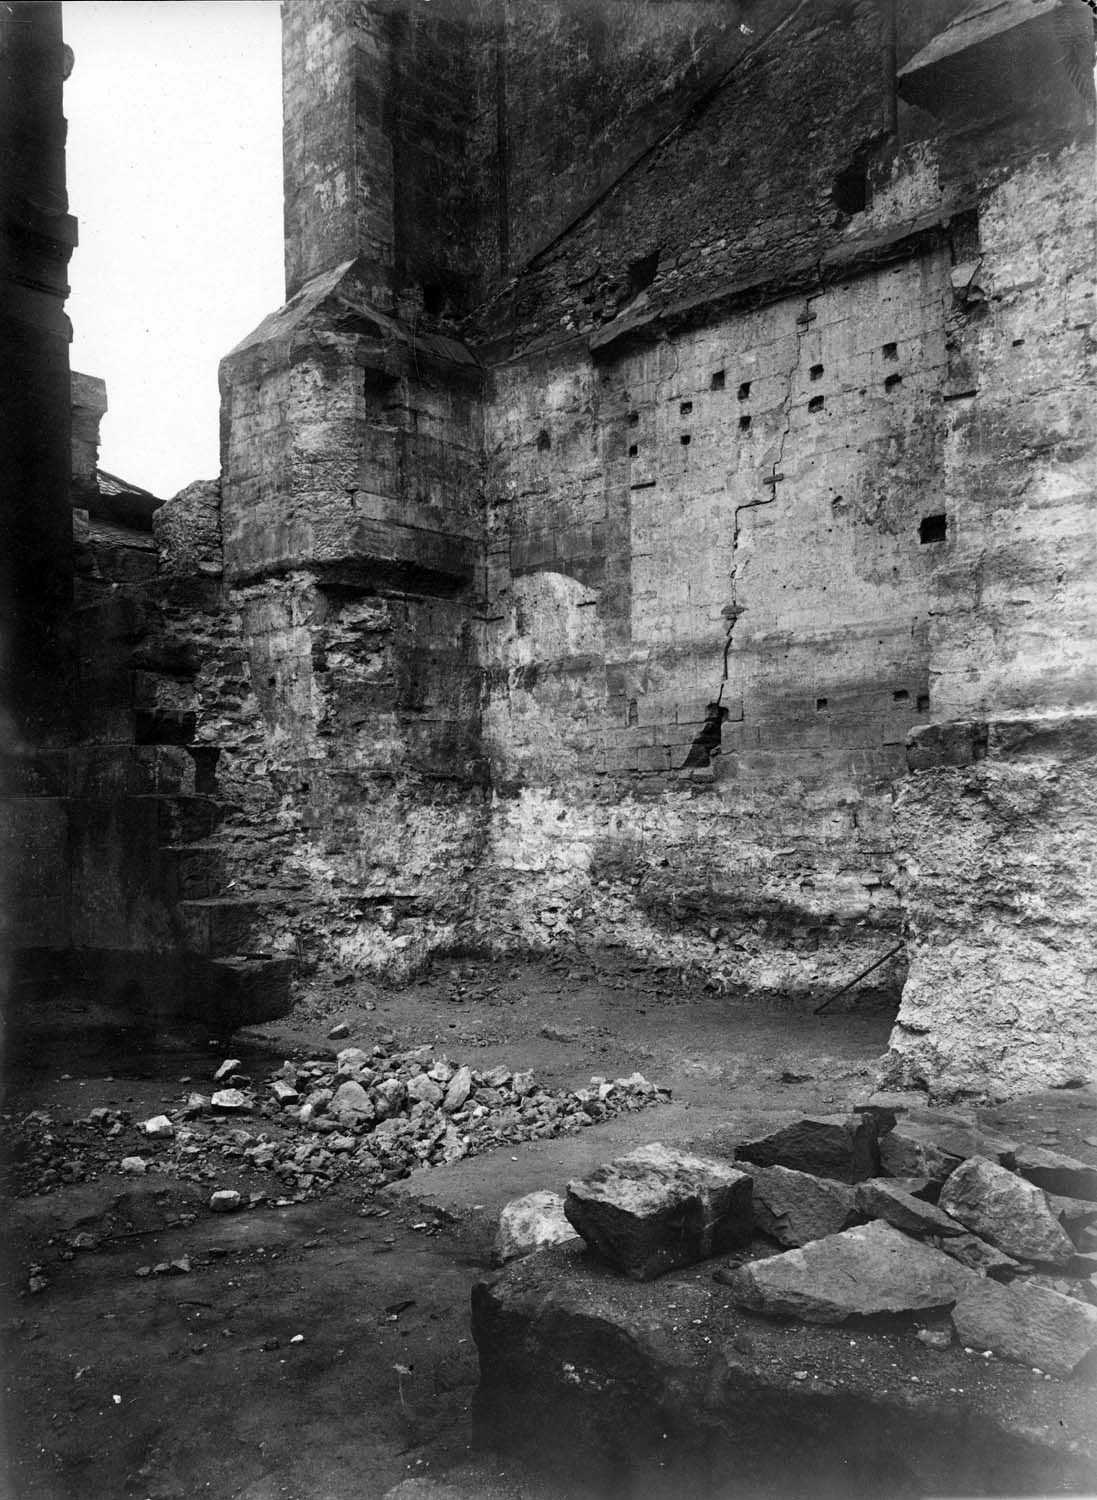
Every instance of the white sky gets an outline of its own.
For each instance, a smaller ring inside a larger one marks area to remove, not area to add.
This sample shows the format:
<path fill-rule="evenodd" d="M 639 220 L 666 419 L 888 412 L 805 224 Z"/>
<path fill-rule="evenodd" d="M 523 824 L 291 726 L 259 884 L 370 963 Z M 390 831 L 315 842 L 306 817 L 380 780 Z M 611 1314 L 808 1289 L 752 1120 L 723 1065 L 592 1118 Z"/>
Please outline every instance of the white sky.
<path fill-rule="evenodd" d="M 221 357 L 283 299 L 281 167 L 280 16 L 277 0 L 67 0 L 63 7 L 65 39 L 75 52 L 75 68 L 65 87 L 69 208 L 79 221 L 80 242 L 70 264 L 68 313 L 74 326 L 71 368 L 106 379 L 110 409 L 102 424 L 101 467 L 166 498 L 196 478 L 215 477 L 219 471 L 217 366 Z"/>

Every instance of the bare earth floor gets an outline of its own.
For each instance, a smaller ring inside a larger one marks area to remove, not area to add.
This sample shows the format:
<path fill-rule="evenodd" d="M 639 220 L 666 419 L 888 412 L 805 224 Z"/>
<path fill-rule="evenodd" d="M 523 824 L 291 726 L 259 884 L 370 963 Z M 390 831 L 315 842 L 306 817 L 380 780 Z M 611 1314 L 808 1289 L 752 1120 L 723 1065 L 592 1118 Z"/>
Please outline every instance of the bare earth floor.
<path fill-rule="evenodd" d="M 221 1058 L 233 1054 L 258 1079 L 288 1056 L 324 1056 L 392 1034 L 406 1047 L 428 1043 L 471 1066 L 533 1069 L 539 1082 L 567 1088 L 637 1070 L 673 1091 L 671 1103 L 620 1116 L 558 1139 L 518 1143 L 444 1167 L 423 1170 L 375 1195 L 347 1180 L 308 1201 L 217 1216 L 207 1209 L 210 1187 L 152 1170 L 137 1179 L 113 1171 L 10 1201 L 4 1282 L 4 1405 L 10 1493 L 17 1500 L 98 1500 L 107 1497 L 183 1500 L 207 1494 L 226 1500 L 372 1500 L 410 1476 L 450 1477 L 463 1496 L 553 1497 L 565 1492 L 507 1462 L 472 1452 L 470 1413 L 478 1372 L 469 1326 L 469 1291 L 487 1268 L 498 1208 L 511 1197 L 543 1186 L 561 1191 L 569 1178 L 643 1141 L 705 1142 L 799 1113 L 840 1110 L 872 1090 L 873 1063 L 885 1046 L 891 1017 L 880 1004 L 845 1002 L 819 1018 L 806 1008 L 754 1009 L 605 961 L 535 964 L 450 963 L 399 993 L 356 982 L 310 989 L 290 1019 L 222 1038 L 200 1032 L 143 1033 L 123 1027 L 85 995 L 60 996 L 47 1021 L 12 1029 L 4 1113 L 9 1122 L 41 1109 L 59 1123 L 101 1106 L 123 1108 L 136 1120 L 177 1107 L 190 1088 L 206 1089 Z M 1043 1138 L 1067 1151 L 1075 1144 L 1048 1101 Z M 138 1268 L 180 1259 L 190 1270 L 138 1277 Z M 242 1167 L 214 1186 L 255 1188 Z M 90 1233 L 96 1248 L 73 1251 L 72 1236 Z M 337 1021 L 350 1025 L 347 1039 L 325 1040 Z M 44 1289 L 28 1291 L 32 1265 L 41 1267 Z"/>

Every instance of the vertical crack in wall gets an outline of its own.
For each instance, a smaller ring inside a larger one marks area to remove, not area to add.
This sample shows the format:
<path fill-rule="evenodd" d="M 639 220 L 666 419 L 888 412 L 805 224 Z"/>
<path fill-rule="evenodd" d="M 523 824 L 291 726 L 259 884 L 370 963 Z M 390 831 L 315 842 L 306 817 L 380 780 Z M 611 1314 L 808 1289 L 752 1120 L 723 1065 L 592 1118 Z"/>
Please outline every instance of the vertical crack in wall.
<path fill-rule="evenodd" d="M 741 511 L 774 503 L 777 485 L 783 478 L 781 471 L 787 440 L 791 430 L 793 386 L 801 358 L 804 334 L 815 317 L 811 307 L 815 294 L 806 297 L 803 310 L 796 318 L 796 337 L 794 359 L 785 377 L 784 426 L 779 438 L 777 455 L 773 461 L 770 473 L 763 481 L 769 489 L 768 495 L 736 506 L 733 524 L 731 583 L 731 600 L 721 612 L 727 623 L 723 648 L 722 670 L 717 697 L 707 705 L 704 725 L 691 745 L 682 769 L 708 766 L 719 749 L 723 724 L 729 716 L 729 709 L 723 706 L 723 696 L 729 677 L 729 661 L 735 626 L 745 609 L 736 599 L 737 567 Z"/>

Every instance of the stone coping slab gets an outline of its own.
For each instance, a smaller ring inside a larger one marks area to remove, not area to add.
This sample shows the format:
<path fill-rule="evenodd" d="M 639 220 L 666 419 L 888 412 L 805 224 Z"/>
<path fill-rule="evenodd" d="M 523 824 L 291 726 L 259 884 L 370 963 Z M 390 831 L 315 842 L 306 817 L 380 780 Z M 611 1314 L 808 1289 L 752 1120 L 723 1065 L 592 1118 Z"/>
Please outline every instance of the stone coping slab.
<path fill-rule="evenodd" d="M 671 1273 L 655 1283 L 635 1283 L 598 1264 L 578 1244 L 549 1247 L 478 1284 L 473 1291 L 473 1329 L 482 1362 L 476 1421 L 481 1439 L 551 1466 L 578 1486 L 650 1483 L 644 1494 L 788 1496 L 979 1495 L 1097 1492 L 1097 1388 L 1085 1380 L 1048 1380 L 1023 1367 L 965 1352 L 962 1347 L 928 1348 L 916 1338 L 917 1322 L 832 1329 L 764 1319 L 734 1308 L 728 1288 L 714 1281 L 713 1272 L 744 1261 L 744 1252 Z"/>

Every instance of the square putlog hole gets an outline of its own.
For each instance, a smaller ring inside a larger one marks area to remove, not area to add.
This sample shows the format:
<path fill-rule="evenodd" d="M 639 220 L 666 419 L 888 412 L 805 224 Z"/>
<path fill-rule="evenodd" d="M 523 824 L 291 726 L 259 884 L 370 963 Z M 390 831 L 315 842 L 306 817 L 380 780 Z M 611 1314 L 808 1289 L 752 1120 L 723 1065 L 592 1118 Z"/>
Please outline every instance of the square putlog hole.
<path fill-rule="evenodd" d="M 922 545 L 943 542 L 947 539 L 947 514 L 943 513 L 924 517 L 919 524 L 919 540 Z"/>

